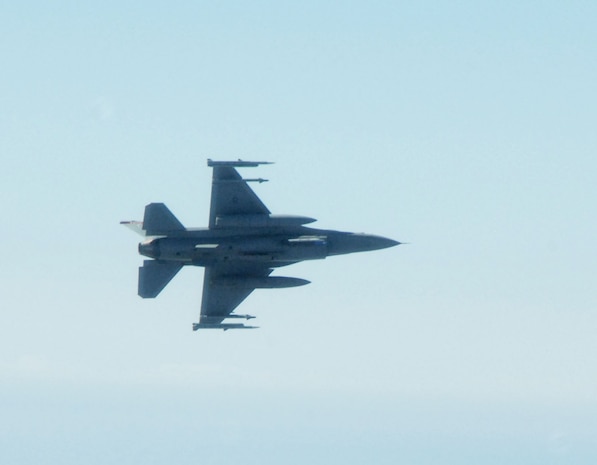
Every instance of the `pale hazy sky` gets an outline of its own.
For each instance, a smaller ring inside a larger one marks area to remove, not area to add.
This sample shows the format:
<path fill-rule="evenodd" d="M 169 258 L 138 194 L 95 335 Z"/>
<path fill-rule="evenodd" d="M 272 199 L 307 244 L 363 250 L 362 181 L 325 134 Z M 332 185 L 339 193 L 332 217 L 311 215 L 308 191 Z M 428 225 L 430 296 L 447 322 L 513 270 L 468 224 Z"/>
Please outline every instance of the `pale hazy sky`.
<path fill-rule="evenodd" d="M 255 2 L 112 2 L 16 2 L 0 6 L 0 187 L 3 198 L 0 335 L 0 463 L 23 464 L 306 464 L 597 464 L 597 186 L 597 3 L 591 1 Z M 276 273 L 312 280 L 308 287 L 255 292 L 240 308 L 258 317 L 259 331 L 195 332 L 190 329 L 199 312 L 202 269 L 184 269 L 155 301 L 137 297 L 137 238 L 117 222 L 141 217 L 146 203 L 164 201 L 187 227 L 207 224 L 211 173 L 204 163 L 207 158 L 269 159 L 277 164 L 243 172 L 272 180 L 254 188 L 273 212 L 318 217 L 317 226 L 379 234 L 412 244 L 391 249 L 299 264 Z"/>

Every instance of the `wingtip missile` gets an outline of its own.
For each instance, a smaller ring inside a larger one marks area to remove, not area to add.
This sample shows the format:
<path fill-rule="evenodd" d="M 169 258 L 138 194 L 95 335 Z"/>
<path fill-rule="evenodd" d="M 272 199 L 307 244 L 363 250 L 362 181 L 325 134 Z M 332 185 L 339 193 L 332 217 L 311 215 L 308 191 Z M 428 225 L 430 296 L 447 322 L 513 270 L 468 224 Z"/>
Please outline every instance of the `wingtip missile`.
<path fill-rule="evenodd" d="M 275 162 L 261 161 L 245 161 L 239 158 L 238 160 L 234 161 L 216 161 L 209 158 L 207 160 L 207 166 L 210 167 L 224 166 L 237 167 L 256 167 L 262 165 L 272 164 Z"/>
<path fill-rule="evenodd" d="M 221 316 L 212 316 L 201 314 L 200 317 L 201 323 L 197 324 L 220 324 L 222 318 L 227 319 L 244 319 L 248 320 L 257 318 L 255 316 L 246 314 L 238 314 L 232 313 L 223 317 Z"/>
<path fill-rule="evenodd" d="M 231 329 L 257 329 L 259 326 L 253 326 L 247 325 L 240 323 L 193 323 L 193 331 L 196 331 L 200 329 L 221 329 L 225 331 Z"/>
<path fill-rule="evenodd" d="M 257 182 L 260 184 L 265 182 L 269 182 L 269 180 L 268 179 L 260 178 L 244 178 L 242 179 L 226 179 L 214 180 L 213 183 L 216 184 L 227 184 L 234 183 L 253 182 Z"/>
<path fill-rule="evenodd" d="M 256 329 L 260 327 L 254 326 L 245 325 L 241 323 L 220 323 L 216 324 L 204 323 L 193 323 L 193 331 L 196 331 L 200 329 L 221 329 L 225 331 L 232 329 Z"/>

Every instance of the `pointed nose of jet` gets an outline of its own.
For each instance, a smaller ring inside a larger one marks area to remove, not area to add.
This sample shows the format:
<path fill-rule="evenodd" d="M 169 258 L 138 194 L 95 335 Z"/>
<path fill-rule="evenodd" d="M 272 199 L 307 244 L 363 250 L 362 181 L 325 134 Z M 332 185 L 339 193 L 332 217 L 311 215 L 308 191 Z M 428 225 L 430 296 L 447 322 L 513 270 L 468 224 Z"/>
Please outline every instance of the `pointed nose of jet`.
<path fill-rule="evenodd" d="M 400 242 L 380 236 L 367 234 L 348 233 L 346 234 L 341 234 L 330 238 L 329 245 L 330 255 L 347 254 L 345 253 L 361 252 L 382 249 L 395 246 L 400 244 Z"/>
<path fill-rule="evenodd" d="M 385 237 L 373 235 L 362 235 L 366 237 L 362 241 L 364 246 L 368 248 L 365 250 L 375 250 L 387 248 L 395 246 L 400 244 L 400 242 Z"/>
<path fill-rule="evenodd" d="M 379 236 L 375 236 L 378 245 L 377 245 L 376 249 L 380 249 L 387 248 L 399 245 L 401 244 L 401 242 L 391 239 Z"/>

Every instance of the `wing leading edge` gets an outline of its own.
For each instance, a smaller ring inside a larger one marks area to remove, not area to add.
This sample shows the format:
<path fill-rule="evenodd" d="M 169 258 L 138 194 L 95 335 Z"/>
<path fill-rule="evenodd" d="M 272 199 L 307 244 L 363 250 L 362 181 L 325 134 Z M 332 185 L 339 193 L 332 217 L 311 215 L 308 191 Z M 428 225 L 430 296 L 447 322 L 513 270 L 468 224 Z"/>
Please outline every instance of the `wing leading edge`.
<path fill-rule="evenodd" d="M 244 215 L 269 215 L 270 211 L 259 198 L 237 171 L 234 166 L 241 166 L 250 167 L 265 163 L 266 162 L 214 162 L 209 160 L 207 165 L 213 167 L 211 199 L 209 223 L 209 229 L 216 228 L 216 218 L 225 216 Z M 265 180 L 259 179 L 260 182 Z"/>
<path fill-rule="evenodd" d="M 194 330 L 205 328 L 230 329 L 246 329 L 255 327 L 234 323 L 222 323 L 226 318 L 254 318 L 249 315 L 237 315 L 232 313 L 240 303 L 250 295 L 255 288 L 251 283 L 251 279 L 267 278 L 272 271 L 270 268 L 257 265 L 230 262 L 206 267 L 204 277 L 201 311 L 199 322 L 193 325 Z M 230 161 L 215 161 L 208 159 L 208 166 L 213 167 L 212 185 L 209 224 L 210 229 L 217 228 L 217 218 L 232 217 L 239 215 L 270 215 L 269 210 L 249 186 L 235 168 L 240 167 L 255 167 L 270 162 Z M 249 180 L 263 182 L 263 179 Z"/>
<path fill-rule="evenodd" d="M 253 292 L 256 287 L 252 284 L 252 280 L 266 278 L 274 270 L 262 266 L 230 262 L 225 265 L 209 266 L 205 268 L 201 309 L 199 323 L 193 325 L 194 330 L 205 328 L 234 329 L 254 328 L 240 324 L 228 324 L 222 322 L 228 318 L 237 318 L 252 319 L 251 315 L 237 315 L 232 313 L 237 306 Z"/>

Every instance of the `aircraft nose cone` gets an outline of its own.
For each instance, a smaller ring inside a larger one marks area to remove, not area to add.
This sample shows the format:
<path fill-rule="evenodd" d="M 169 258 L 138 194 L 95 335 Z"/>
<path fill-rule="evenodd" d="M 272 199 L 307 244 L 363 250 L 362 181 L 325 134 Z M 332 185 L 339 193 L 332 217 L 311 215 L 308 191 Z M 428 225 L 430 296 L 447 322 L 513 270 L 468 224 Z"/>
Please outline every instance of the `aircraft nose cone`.
<path fill-rule="evenodd" d="M 379 236 L 376 236 L 376 240 L 377 246 L 376 248 L 380 248 L 379 249 L 392 247 L 401 244 L 400 242 L 387 238 Z"/>
<path fill-rule="evenodd" d="M 348 253 L 370 251 L 392 247 L 399 244 L 399 242 L 385 237 L 367 234 L 359 234 L 350 233 L 346 234 L 342 234 L 332 237 L 329 246 L 330 255 L 344 254 Z"/>
<path fill-rule="evenodd" d="M 400 242 L 385 237 L 379 236 L 369 236 L 368 241 L 372 250 L 374 250 L 392 247 L 400 244 Z"/>

